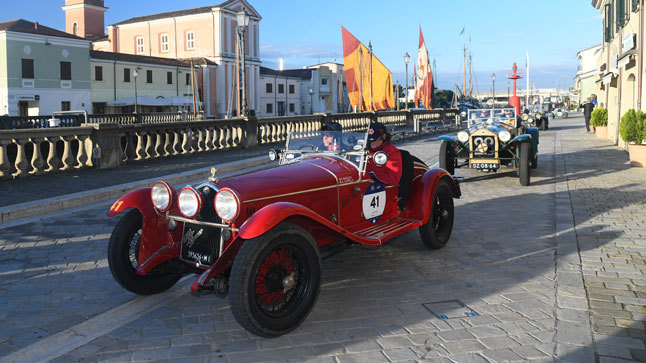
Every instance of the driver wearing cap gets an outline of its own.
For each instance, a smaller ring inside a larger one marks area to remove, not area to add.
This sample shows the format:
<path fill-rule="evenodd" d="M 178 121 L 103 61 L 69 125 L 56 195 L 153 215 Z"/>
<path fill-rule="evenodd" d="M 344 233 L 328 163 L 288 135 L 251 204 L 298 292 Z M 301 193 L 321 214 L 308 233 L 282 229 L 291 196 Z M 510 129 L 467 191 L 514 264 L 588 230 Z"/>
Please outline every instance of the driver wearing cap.
<path fill-rule="evenodd" d="M 372 158 L 369 159 L 366 168 L 366 172 L 375 180 L 387 185 L 398 185 L 402 175 L 402 162 L 401 153 L 398 148 L 391 144 L 391 137 L 382 123 L 376 122 L 372 122 L 368 134 L 368 142 L 370 154 L 373 155 L 378 151 L 386 153 L 388 160 L 384 166 L 380 167 L 375 164 Z"/>

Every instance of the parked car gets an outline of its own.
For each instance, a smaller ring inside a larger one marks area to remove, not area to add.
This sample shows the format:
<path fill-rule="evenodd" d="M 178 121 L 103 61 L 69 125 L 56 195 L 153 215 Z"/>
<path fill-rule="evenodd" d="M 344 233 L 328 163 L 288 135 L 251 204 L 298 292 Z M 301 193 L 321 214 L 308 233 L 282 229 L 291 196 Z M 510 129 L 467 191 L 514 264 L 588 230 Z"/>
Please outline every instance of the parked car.
<path fill-rule="evenodd" d="M 549 123 L 550 115 L 553 119 L 554 115 L 553 111 L 544 111 L 537 107 L 531 107 L 524 110 L 520 116 L 522 121 L 529 127 L 536 127 L 544 131 L 549 129 Z"/>
<path fill-rule="evenodd" d="M 439 154 L 439 165 L 451 174 L 455 173 L 455 168 L 465 167 L 490 172 L 497 172 L 501 166 L 510 166 L 517 169 L 521 185 L 526 186 L 530 184 L 530 168 L 537 168 L 537 161 L 539 134 L 537 128 L 525 125 L 517 116 L 513 107 L 503 109 L 485 109 L 473 110 L 469 112 L 468 128 L 454 136 L 444 135 L 439 137 L 442 142 Z"/>
<path fill-rule="evenodd" d="M 566 108 L 562 107 L 559 107 L 555 109 L 553 113 L 554 113 L 555 117 L 562 117 L 567 118 L 568 116 L 568 111 Z"/>
<path fill-rule="evenodd" d="M 220 179 L 215 169 L 203 183 L 187 186 L 178 191 L 164 181 L 156 182 L 152 187 L 131 192 L 114 203 L 107 214 L 111 217 L 123 213 L 110 238 L 108 250 L 108 262 L 113 276 L 125 289 L 141 295 L 158 293 L 171 288 L 184 274 L 193 273 L 199 275 L 190 288 L 193 292 L 210 291 L 229 296 L 232 313 L 241 326 L 257 335 L 273 338 L 297 327 L 311 311 L 318 296 L 321 282 L 321 254 L 349 243 L 378 246 L 412 229 L 418 229 L 423 243 L 432 250 L 446 246 L 452 232 L 454 213 L 453 199 L 460 196 L 459 184 L 449 173 L 439 168 L 430 169 L 418 159 L 401 149 L 403 172 L 399 186 L 385 186 L 365 173 L 368 161 L 383 166 L 389 157 L 383 152 L 370 154 L 366 147 L 368 131 L 362 132 L 335 132 L 333 151 L 323 150 L 320 131 L 291 133 L 283 150 L 270 150 L 269 157 L 278 164 L 261 171 Z"/>

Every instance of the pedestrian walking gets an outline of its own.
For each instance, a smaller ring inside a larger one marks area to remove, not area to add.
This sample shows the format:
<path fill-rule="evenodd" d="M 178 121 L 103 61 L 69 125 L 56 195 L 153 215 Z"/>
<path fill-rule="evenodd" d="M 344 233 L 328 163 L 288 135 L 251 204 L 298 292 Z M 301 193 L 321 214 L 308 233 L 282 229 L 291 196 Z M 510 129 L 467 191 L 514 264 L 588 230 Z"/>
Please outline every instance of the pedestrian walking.
<path fill-rule="evenodd" d="M 579 107 L 583 108 L 583 109 L 585 124 L 587 132 L 591 132 L 590 129 L 590 124 L 591 114 L 593 110 L 595 107 L 594 103 L 591 102 L 591 97 L 587 98 L 586 102 Z M 593 132 L 595 131 L 593 125 Z"/>

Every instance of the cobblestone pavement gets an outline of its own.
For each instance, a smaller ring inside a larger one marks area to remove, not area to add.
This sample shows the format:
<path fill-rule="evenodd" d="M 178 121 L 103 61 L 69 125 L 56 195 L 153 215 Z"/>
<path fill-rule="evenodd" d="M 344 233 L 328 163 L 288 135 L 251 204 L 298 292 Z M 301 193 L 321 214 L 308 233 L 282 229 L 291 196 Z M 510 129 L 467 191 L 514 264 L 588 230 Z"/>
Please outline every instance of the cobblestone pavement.
<path fill-rule="evenodd" d="M 462 185 L 463 197 L 457 201 L 453 236 L 445 248 L 434 252 L 424 247 L 416 230 L 405 234 L 379 248 L 356 246 L 323 261 L 323 287 L 312 313 L 298 329 L 280 338 L 264 339 L 247 333 L 234 320 L 227 300 L 211 295 L 196 297 L 186 292 L 78 348 L 56 358 L 60 361 L 212 361 L 216 362 L 273 361 L 373 362 L 380 361 L 567 361 L 580 362 L 646 359 L 644 343 L 645 230 L 646 172 L 625 166 L 626 154 L 584 132 L 582 118 L 552 120 L 550 130 L 541 133 L 539 167 L 533 171 L 530 187 L 520 187 L 515 171 L 506 168 L 493 175 L 458 168 L 458 173 L 467 176 Z M 109 234 L 115 222 L 102 210 L 78 212 L 43 222 L 0 230 L 0 318 L 5 323 L 0 332 L 0 358 L 129 301 L 144 299 L 125 292 L 111 277 L 105 256 Z M 432 164 L 436 162 L 439 143 L 424 138 L 403 147 Z"/>

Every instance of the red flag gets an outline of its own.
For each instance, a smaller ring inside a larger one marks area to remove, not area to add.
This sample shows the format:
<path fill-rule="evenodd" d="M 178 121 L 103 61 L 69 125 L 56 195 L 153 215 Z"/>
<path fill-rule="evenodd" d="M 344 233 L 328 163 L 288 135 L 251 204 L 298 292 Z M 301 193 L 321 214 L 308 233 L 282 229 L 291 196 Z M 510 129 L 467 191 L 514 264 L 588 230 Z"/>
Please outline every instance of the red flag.
<path fill-rule="evenodd" d="M 420 25 L 418 52 L 418 67 L 415 74 L 416 84 L 416 94 L 427 109 L 433 109 L 433 104 L 432 96 L 433 88 L 433 77 L 428 56 L 428 52 L 424 40 Z"/>

